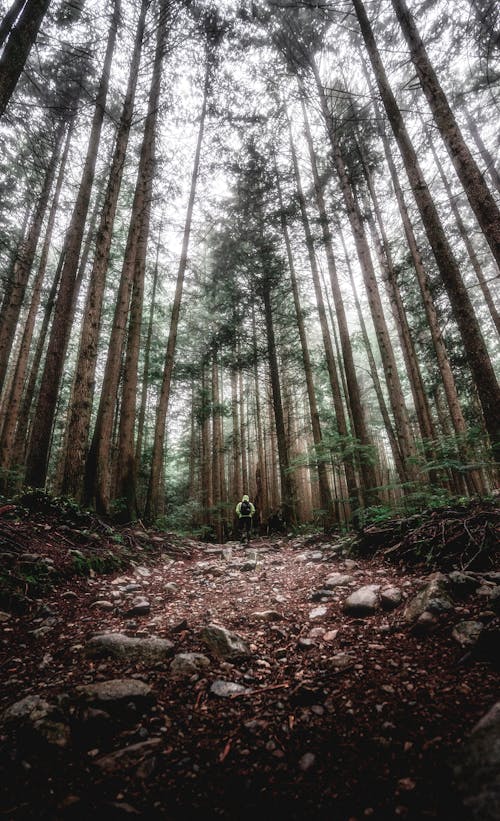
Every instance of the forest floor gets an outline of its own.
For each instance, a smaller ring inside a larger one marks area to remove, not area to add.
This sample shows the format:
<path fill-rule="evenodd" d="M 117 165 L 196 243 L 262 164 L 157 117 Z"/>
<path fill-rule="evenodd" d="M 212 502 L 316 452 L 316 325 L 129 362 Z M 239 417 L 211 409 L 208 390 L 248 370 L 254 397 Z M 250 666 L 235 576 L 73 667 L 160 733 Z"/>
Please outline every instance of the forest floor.
<path fill-rule="evenodd" d="M 410 604 L 433 577 L 432 569 L 391 559 L 380 550 L 364 556 L 353 554 L 349 539 L 321 536 L 253 540 L 251 544 L 206 545 L 137 528 L 123 529 L 119 537 L 105 526 L 66 525 L 52 510 L 19 516 L 15 509 L 0 512 L 3 578 L 17 579 L 17 591 L 4 589 L 0 606 L 0 816 L 11 819 L 468 819 L 452 770 L 475 723 L 499 700 L 498 673 L 488 658 L 468 652 L 467 640 L 451 635 L 458 622 L 475 621 L 486 626 L 495 621 L 489 598 L 497 591 L 500 575 L 491 556 L 488 567 L 467 574 L 470 586 L 456 575 L 453 598 L 441 587 L 435 611 L 412 617 Z M 364 608 L 345 601 L 354 592 L 369 586 Z M 107 574 L 123 548 L 128 564 Z M 67 572 L 68 562 L 86 576 Z M 96 557 L 108 556 L 107 568 Z"/>

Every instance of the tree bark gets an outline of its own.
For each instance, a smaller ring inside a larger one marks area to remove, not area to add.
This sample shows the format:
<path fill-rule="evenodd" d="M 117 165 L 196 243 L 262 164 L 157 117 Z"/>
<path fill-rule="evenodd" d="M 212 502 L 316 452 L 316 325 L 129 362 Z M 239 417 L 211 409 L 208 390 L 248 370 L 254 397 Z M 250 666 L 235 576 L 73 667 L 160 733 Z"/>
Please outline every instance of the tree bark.
<path fill-rule="evenodd" d="M 108 38 L 104 63 L 99 87 L 85 162 L 77 197 L 68 231 L 64 262 L 51 332 L 28 452 L 26 475 L 26 483 L 35 487 L 43 487 L 46 481 L 51 431 L 54 419 L 59 389 L 71 326 L 70 318 L 76 294 L 78 264 L 92 188 L 108 89 L 110 71 L 120 17 L 120 0 L 114 0 L 113 13 Z"/>
<path fill-rule="evenodd" d="M 19 12 L 22 4 L 16 3 L 11 11 L 14 25 L 3 34 L 5 45 L 0 61 L 0 117 L 2 116 L 15 89 L 31 49 L 37 37 L 41 24 L 49 6 L 51 0 L 28 0 L 19 16 Z"/>
<path fill-rule="evenodd" d="M 428 103 L 442 138 L 474 213 L 496 261 L 500 268 L 500 211 L 464 139 L 455 117 L 427 54 L 425 47 L 405 0 L 391 0 L 394 9 L 410 51 L 411 57 Z M 355 0 L 356 7 L 362 0 Z"/>
<path fill-rule="evenodd" d="M 189 244 L 196 191 L 209 94 L 211 62 L 207 55 L 206 61 L 203 100 L 200 118 L 197 143 L 192 171 L 190 192 L 185 223 L 183 240 L 170 323 L 162 382 L 157 408 L 153 449 L 151 460 L 151 468 L 145 514 L 146 520 L 151 521 L 155 519 L 158 503 L 158 497 L 161 471 L 163 460 L 165 430 L 174 360 L 185 273 L 187 265 Z"/>
<path fill-rule="evenodd" d="M 497 411 L 500 406 L 500 389 L 471 303 L 457 263 L 445 234 L 434 203 L 420 167 L 419 162 L 385 72 L 362 0 L 352 0 L 384 105 L 403 159 L 405 167 L 418 208 L 459 328 L 474 382 L 478 392 L 495 461 L 500 462 L 500 416 Z"/>
<path fill-rule="evenodd" d="M 95 252 L 86 300 L 78 352 L 75 376 L 70 404 L 68 435 L 69 448 L 65 458 L 62 489 L 64 493 L 82 500 L 84 496 L 83 477 L 88 448 L 91 412 L 95 386 L 95 372 L 104 293 L 118 199 L 122 179 L 129 136 L 132 121 L 136 88 L 144 33 L 145 17 L 149 0 L 142 0 L 129 74 L 128 84 L 115 141 L 115 145 L 98 229 Z"/>

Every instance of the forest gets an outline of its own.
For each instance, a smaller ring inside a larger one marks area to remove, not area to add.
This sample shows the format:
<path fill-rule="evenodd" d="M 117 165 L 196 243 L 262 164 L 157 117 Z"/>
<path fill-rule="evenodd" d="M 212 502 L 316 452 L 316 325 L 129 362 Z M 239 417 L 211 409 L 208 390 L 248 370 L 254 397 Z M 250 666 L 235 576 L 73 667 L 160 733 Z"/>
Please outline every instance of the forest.
<path fill-rule="evenodd" d="M 0 0 L 0 772 L 0 815 L 10 821 L 144 818 L 173 821 L 274 821 L 283 814 L 291 821 L 423 821 L 496 821 L 500 820 L 498 679 L 500 636 L 500 383 L 500 6 L 492 0 L 49 0 Z"/>
<path fill-rule="evenodd" d="M 496 5 L 479 0 L 456 3 L 451 18 L 446 3 L 363 2 L 114 2 L 66 1 L 4 4 L 0 74 L 0 264 L 2 291 L 0 331 L 0 483 L 7 498 L 24 487 L 45 489 L 123 521 L 141 520 L 220 541 L 232 532 L 234 505 L 245 491 L 254 501 L 260 527 L 272 516 L 288 526 L 346 527 L 445 503 L 451 498 L 490 495 L 497 483 L 500 393 L 495 371 L 499 358 L 499 273 L 498 70 L 499 34 Z"/>

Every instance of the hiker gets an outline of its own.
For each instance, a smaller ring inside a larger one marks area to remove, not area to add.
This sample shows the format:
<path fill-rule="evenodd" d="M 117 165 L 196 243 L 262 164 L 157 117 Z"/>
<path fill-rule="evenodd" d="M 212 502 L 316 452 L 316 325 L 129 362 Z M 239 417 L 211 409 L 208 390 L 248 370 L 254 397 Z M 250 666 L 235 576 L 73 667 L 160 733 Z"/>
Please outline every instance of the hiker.
<path fill-rule="evenodd" d="M 242 544 L 245 540 L 245 534 L 247 543 L 250 543 L 250 538 L 252 522 L 252 518 L 255 513 L 255 507 L 250 501 L 248 495 L 243 495 L 241 500 L 236 507 L 236 512 L 239 521 L 240 535 L 240 541 Z"/>

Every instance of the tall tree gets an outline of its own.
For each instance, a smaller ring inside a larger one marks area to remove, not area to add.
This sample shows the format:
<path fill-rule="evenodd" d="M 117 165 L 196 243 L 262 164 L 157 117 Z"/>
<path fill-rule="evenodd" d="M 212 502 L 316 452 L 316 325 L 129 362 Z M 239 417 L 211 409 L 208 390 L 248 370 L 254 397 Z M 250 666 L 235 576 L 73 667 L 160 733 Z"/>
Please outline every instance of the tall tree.
<path fill-rule="evenodd" d="M 405 166 L 406 171 L 425 230 L 435 258 L 453 310 L 454 316 L 460 331 L 474 382 L 476 386 L 492 448 L 496 461 L 500 461 L 500 418 L 497 410 L 500 405 L 500 388 L 471 302 L 457 262 L 445 233 L 434 202 L 421 169 L 416 153 L 387 77 L 367 14 L 362 0 L 352 0 L 360 28 L 372 66 L 382 100 Z"/>
<path fill-rule="evenodd" d="M 36 40 L 41 25 L 51 0 L 26 0 L 24 6 L 16 0 L 7 16 L 7 21 L 4 21 L 0 44 L 5 43 L 0 59 L 0 118 L 4 113 L 7 105 L 15 89 L 31 49 Z"/>
<path fill-rule="evenodd" d="M 120 18 L 120 0 L 114 0 L 112 16 L 108 36 L 106 50 L 83 171 L 65 245 L 65 255 L 51 332 L 28 452 L 26 472 L 26 481 L 30 486 L 43 487 L 46 480 L 51 431 L 53 423 L 64 362 L 71 326 L 72 306 L 75 302 L 79 258 L 92 189 L 109 84 L 110 71 Z"/>

